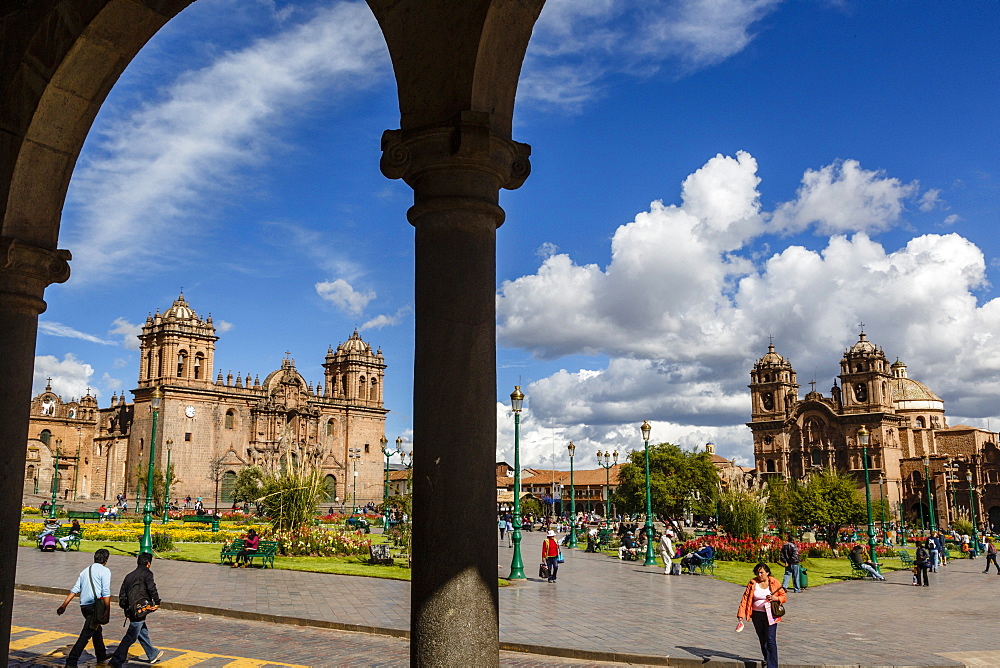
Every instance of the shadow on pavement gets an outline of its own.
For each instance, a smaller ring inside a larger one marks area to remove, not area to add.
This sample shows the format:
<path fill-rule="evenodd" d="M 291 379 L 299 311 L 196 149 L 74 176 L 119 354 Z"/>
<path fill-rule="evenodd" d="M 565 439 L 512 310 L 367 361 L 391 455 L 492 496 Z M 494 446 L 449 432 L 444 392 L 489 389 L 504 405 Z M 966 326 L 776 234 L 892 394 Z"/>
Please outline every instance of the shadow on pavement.
<path fill-rule="evenodd" d="M 709 661 L 713 658 L 720 658 L 743 662 L 744 666 L 751 667 L 755 667 L 759 664 L 759 660 L 746 658 L 745 656 L 736 655 L 728 652 L 688 646 L 677 646 L 677 648 L 685 651 L 692 655 L 697 656 L 705 662 Z"/>

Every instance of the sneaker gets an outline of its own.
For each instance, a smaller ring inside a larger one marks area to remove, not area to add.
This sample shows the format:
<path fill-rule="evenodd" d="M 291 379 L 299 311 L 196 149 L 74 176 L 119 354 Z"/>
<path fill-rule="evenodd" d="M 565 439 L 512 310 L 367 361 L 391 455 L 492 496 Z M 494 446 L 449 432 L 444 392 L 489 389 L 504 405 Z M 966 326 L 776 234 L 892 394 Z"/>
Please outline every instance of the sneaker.
<path fill-rule="evenodd" d="M 152 658 L 148 660 L 148 664 L 153 664 L 158 663 L 162 656 L 163 656 L 164 652 L 163 650 L 158 650 L 158 653 Z"/>

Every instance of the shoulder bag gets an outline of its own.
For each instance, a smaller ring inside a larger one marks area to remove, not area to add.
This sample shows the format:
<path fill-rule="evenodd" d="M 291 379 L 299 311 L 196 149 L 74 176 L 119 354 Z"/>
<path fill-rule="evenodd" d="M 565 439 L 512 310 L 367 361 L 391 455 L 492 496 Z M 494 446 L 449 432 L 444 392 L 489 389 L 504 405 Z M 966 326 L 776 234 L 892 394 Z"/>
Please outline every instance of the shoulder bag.
<path fill-rule="evenodd" d="M 786 612 L 784 606 L 779 600 L 773 599 L 769 601 L 772 617 L 776 618 L 784 616 Z M 771 591 L 772 596 L 774 595 L 774 591 Z"/>
<path fill-rule="evenodd" d="M 94 611 L 87 620 L 88 626 L 91 630 L 97 630 L 103 625 L 109 623 L 110 619 L 110 609 L 100 595 L 95 586 L 92 575 L 92 565 L 88 570 L 88 576 L 95 599 L 94 604 Z"/>

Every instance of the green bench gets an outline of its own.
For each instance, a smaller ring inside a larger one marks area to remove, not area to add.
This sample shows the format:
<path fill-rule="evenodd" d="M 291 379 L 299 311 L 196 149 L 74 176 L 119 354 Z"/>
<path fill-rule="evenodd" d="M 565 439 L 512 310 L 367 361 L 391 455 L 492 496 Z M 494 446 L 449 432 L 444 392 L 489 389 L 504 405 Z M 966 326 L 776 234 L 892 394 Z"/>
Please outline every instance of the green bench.
<path fill-rule="evenodd" d="M 346 520 L 346 525 L 350 528 L 352 527 L 362 529 L 365 534 L 369 534 L 371 530 L 370 528 L 370 524 L 365 518 L 359 517 L 351 517 Z"/>
<path fill-rule="evenodd" d="M 912 568 L 915 564 L 913 557 L 906 551 L 901 550 L 897 553 L 901 561 L 903 566 L 907 568 Z"/>
<path fill-rule="evenodd" d="M 78 552 L 80 548 L 80 543 L 83 533 L 82 528 L 79 533 L 73 533 L 69 527 L 61 527 L 53 534 L 57 540 L 68 537 L 71 538 L 67 541 L 66 550 L 68 551 L 75 545 Z M 36 536 L 36 547 L 40 550 L 42 540 L 40 536 Z"/>
<path fill-rule="evenodd" d="M 72 520 L 77 519 L 85 521 L 89 519 L 96 520 L 101 520 L 101 514 L 96 511 L 68 511 L 68 519 Z"/>
<path fill-rule="evenodd" d="M 706 575 L 706 571 L 714 577 L 715 560 L 714 555 L 712 558 L 707 560 L 703 561 L 696 565 L 696 567 L 702 575 Z"/>
<path fill-rule="evenodd" d="M 219 532 L 219 519 L 217 516 L 209 515 L 185 515 L 180 518 L 183 523 L 193 523 L 210 524 L 213 532 Z"/>
<path fill-rule="evenodd" d="M 852 576 L 861 578 L 862 579 L 869 578 L 874 580 L 876 579 L 870 572 L 865 569 L 860 564 L 856 564 L 853 560 L 848 559 L 852 572 Z"/>
<path fill-rule="evenodd" d="M 259 542 L 257 551 L 247 555 L 248 563 L 252 567 L 254 559 L 259 559 L 262 568 L 266 568 L 269 564 L 273 570 L 273 562 L 278 550 L 279 545 L 278 541 L 262 541 Z M 231 544 L 223 544 L 220 554 L 220 565 L 230 564 L 235 563 L 235 559 L 245 547 L 245 539 L 234 539 Z"/>

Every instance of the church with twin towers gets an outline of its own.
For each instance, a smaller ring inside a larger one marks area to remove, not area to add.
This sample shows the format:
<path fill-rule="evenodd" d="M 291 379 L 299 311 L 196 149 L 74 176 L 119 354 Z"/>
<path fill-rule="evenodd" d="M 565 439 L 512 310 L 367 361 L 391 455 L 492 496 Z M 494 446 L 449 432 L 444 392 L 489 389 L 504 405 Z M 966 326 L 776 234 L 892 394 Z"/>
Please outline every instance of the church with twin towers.
<path fill-rule="evenodd" d="M 344 343 L 328 349 L 322 362 L 323 380 L 314 384 L 305 379 L 288 352 L 278 368 L 266 374 L 213 371 L 217 334 L 211 316 L 201 318 L 181 293 L 166 311 L 150 315 L 141 328 L 138 379 L 131 402 L 116 394 L 108 407 L 100 408 L 90 392 L 82 398 L 65 401 L 48 387 L 32 400 L 25 477 L 25 493 L 50 494 L 55 477 L 59 499 L 113 499 L 121 492 L 134 499 L 138 476 L 147 472 L 153 412 L 150 399 L 157 388 L 163 395 L 157 418 L 155 467 L 165 471 L 169 450 L 176 481 L 171 489 L 171 498 L 203 497 L 209 507 L 219 478 L 220 504 L 232 504 L 231 488 L 239 471 L 247 465 L 278 465 L 282 458 L 313 458 L 324 472 L 326 493 L 321 503 L 333 505 L 348 499 L 354 491 L 353 468 L 357 469 L 357 499 L 381 502 L 383 471 L 380 444 L 388 411 L 384 406 L 383 384 L 386 365 L 381 349 L 375 350 L 355 332 Z M 348 455 L 359 454 L 356 464 Z"/>

